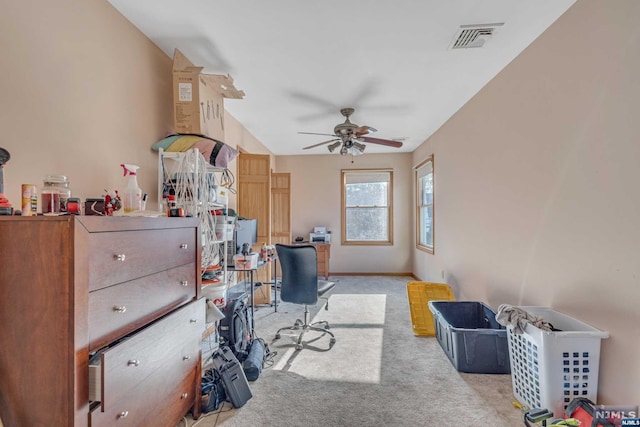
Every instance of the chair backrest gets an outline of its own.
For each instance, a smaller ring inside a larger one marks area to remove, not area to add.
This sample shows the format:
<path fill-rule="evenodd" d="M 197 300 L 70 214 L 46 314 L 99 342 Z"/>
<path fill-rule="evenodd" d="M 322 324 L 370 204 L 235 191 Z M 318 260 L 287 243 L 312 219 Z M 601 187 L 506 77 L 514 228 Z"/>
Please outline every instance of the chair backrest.
<path fill-rule="evenodd" d="M 276 244 L 276 250 L 281 266 L 282 279 L 281 282 L 281 299 L 286 302 L 301 304 L 316 304 L 318 297 L 317 252 L 315 247 L 311 245 L 290 245 Z"/>

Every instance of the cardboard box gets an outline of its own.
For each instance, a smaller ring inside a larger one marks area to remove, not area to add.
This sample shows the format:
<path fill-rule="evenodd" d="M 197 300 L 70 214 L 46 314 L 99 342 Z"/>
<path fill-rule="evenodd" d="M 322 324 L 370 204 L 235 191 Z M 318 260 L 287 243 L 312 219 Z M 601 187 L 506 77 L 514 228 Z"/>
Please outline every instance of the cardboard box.
<path fill-rule="evenodd" d="M 259 254 L 257 252 L 246 255 L 237 254 L 233 256 L 234 264 L 234 268 L 237 270 L 247 270 L 256 269 L 258 265 L 258 258 Z"/>
<path fill-rule="evenodd" d="M 196 67 L 179 50 L 175 48 L 173 62 L 174 129 L 176 133 L 189 133 L 202 134 L 218 140 L 224 142 L 224 98 L 240 99 L 244 98 L 244 92 L 236 89 L 233 85 L 233 79 L 228 75 L 201 74 L 204 67 Z"/>

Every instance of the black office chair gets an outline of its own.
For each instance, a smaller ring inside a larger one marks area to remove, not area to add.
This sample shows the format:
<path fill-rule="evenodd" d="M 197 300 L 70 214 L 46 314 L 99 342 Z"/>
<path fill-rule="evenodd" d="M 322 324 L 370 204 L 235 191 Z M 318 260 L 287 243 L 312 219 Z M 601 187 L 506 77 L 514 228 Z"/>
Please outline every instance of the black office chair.
<path fill-rule="evenodd" d="M 327 281 L 318 279 L 317 268 L 317 252 L 315 246 L 309 245 L 291 245 L 275 244 L 281 267 L 282 276 L 280 293 L 282 301 L 304 305 L 304 321 L 297 319 L 293 326 L 280 328 L 277 332 L 275 338 L 280 339 L 280 332 L 284 330 L 301 331 L 295 348 L 299 350 L 303 348 L 302 340 L 305 333 L 310 330 L 325 333 L 330 335 L 330 345 L 335 344 L 335 336 L 328 330 L 330 327 L 327 321 L 320 321 L 309 324 L 309 305 L 315 305 L 319 298 L 327 300 L 325 307 L 328 311 L 328 298 L 323 296 L 335 286 L 334 282 Z"/>

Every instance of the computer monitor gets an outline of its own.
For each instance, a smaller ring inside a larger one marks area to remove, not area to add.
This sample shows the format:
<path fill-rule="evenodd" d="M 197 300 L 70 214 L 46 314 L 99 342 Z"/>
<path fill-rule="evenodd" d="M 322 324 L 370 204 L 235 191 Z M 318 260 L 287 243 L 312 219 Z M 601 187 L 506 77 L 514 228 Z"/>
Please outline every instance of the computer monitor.
<path fill-rule="evenodd" d="M 242 247 L 244 243 L 248 243 L 250 247 L 248 251 L 251 251 L 251 246 L 257 244 L 257 219 L 246 219 L 238 219 L 236 223 L 236 252 L 237 254 L 242 252 Z"/>

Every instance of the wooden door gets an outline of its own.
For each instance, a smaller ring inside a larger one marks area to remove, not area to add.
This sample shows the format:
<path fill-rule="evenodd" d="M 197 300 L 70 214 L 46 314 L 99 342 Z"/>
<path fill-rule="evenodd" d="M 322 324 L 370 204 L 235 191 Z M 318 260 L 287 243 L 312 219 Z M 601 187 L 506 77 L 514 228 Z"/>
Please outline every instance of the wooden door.
<path fill-rule="evenodd" d="M 237 207 L 239 216 L 251 219 L 257 219 L 258 231 L 257 247 L 258 251 L 262 243 L 270 244 L 271 226 L 270 216 L 271 210 L 270 156 L 256 154 L 240 153 L 238 157 L 237 169 L 238 177 L 238 182 Z"/>
<path fill-rule="evenodd" d="M 290 197 L 291 193 L 291 182 L 290 173 L 271 173 L 271 195 L 272 203 L 271 226 L 271 244 L 275 245 L 277 243 L 290 244 L 292 240 L 291 233 L 291 201 Z"/>

